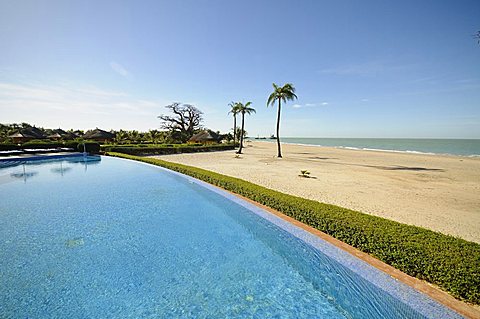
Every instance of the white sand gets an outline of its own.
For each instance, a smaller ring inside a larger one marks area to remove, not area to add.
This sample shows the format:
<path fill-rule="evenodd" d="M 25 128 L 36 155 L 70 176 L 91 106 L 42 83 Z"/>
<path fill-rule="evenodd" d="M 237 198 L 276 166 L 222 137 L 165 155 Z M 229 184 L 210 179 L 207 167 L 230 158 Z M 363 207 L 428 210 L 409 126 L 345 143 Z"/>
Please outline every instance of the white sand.
<path fill-rule="evenodd" d="M 199 167 L 220 173 L 240 178 L 279 191 L 344 207 L 383 217 L 407 224 L 412 224 L 480 243 L 480 158 L 475 158 L 351 150 L 312 146 L 283 145 L 283 159 L 276 158 L 276 144 L 267 142 L 248 142 L 240 159 L 235 157 L 234 151 L 155 156 L 170 161 Z M 314 178 L 303 178 L 298 176 L 303 169 L 309 170 Z"/>

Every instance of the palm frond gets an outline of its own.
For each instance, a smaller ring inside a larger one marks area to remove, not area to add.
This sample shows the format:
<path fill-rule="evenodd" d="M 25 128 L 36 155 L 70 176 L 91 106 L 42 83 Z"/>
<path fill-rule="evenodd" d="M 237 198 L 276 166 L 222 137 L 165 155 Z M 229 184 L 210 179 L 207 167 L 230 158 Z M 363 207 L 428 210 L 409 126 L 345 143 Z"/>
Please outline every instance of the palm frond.
<path fill-rule="evenodd" d="M 229 112 L 227 113 L 230 114 L 235 115 L 239 113 L 237 105 L 238 103 L 233 101 L 227 105 L 231 107 L 231 108 Z"/>
<path fill-rule="evenodd" d="M 273 92 L 273 94 L 272 92 L 268 98 L 267 103 L 267 108 L 270 104 L 271 105 L 273 106 L 276 99 L 276 92 Z"/>
<path fill-rule="evenodd" d="M 249 114 L 256 113 L 256 110 L 254 108 L 246 107 L 245 107 L 243 111 L 245 114 Z"/>

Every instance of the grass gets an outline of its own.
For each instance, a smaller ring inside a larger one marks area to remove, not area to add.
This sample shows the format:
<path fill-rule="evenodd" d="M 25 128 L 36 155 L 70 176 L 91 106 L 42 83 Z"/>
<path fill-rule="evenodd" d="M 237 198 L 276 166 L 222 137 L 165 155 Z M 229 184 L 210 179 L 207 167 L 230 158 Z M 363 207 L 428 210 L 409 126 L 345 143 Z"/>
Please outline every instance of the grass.
<path fill-rule="evenodd" d="M 415 226 L 404 224 L 336 206 L 302 198 L 273 190 L 236 178 L 194 167 L 151 158 L 146 158 L 118 153 L 108 153 L 108 155 L 145 162 L 159 166 L 191 176 L 243 196 L 281 212 L 357 248 L 410 275 L 437 285 L 457 298 L 479 305 L 480 301 L 480 245 L 475 243 Z"/>

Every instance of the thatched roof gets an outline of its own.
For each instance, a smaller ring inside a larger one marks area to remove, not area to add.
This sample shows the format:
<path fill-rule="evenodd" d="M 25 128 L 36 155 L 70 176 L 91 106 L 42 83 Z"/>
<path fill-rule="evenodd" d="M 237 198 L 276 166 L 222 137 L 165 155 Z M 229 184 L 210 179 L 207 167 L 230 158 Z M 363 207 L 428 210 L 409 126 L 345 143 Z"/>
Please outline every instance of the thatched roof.
<path fill-rule="evenodd" d="M 20 130 L 17 132 L 9 136 L 9 137 L 14 138 L 22 138 L 20 137 L 26 138 L 39 139 L 43 139 L 47 137 L 41 130 L 35 127 L 29 127 Z"/>
<path fill-rule="evenodd" d="M 53 135 L 57 135 L 57 134 L 61 137 L 65 139 L 74 139 L 78 137 L 79 136 L 74 133 L 70 132 L 67 132 L 59 128 L 59 129 L 52 130 Z"/>
<path fill-rule="evenodd" d="M 34 137 L 38 139 L 41 139 L 46 138 L 46 134 L 42 131 L 39 129 L 35 127 L 31 127 L 21 130 L 21 131 Z"/>
<path fill-rule="evenodd" d="M 62 136 L 58 133 L 54 133 L 52 134 L 51 134 L 47 137 L 50 138 L 62 138 Z"/>
<path fill-rule="evenodd" d="M 192 136 L 189 140 L 189 142 L 217 142 L 219 139 L 219 135 L 216 133 L 210 130 L 203 130 L 198 133 Z"/>
<path fill-rule="evenodd" d="M 17 132 L 8 136 L 10 138 L 20 138 L 25 137 L 24 135 L 19 132 Z"/>
<path fill-rule="evenodd" d="M 114 134 L 97 128 L 97 129 L 86 132 L 83 137 L 85 139 L 112 139 L 116 136 Z"/>

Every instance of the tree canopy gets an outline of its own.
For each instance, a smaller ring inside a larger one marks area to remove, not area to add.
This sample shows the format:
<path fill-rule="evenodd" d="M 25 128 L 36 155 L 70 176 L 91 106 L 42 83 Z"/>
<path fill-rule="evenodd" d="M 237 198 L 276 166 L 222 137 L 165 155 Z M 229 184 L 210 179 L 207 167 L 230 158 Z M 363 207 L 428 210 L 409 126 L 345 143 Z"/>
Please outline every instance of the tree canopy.
<path fill-rule="evenodd" d="M 202 128 L 203 117 L 202 116 L 202 112 L 194 106 L 189 104 L 184 104 L 175 102 L 164 107 L 174 114 L 170 115 L 161 115 L 157 117 L 162 121 L 161 127 L 171 132 L 172 137 L 181 141 L 185 142 L 194 135 L 194 133 Z"/>

